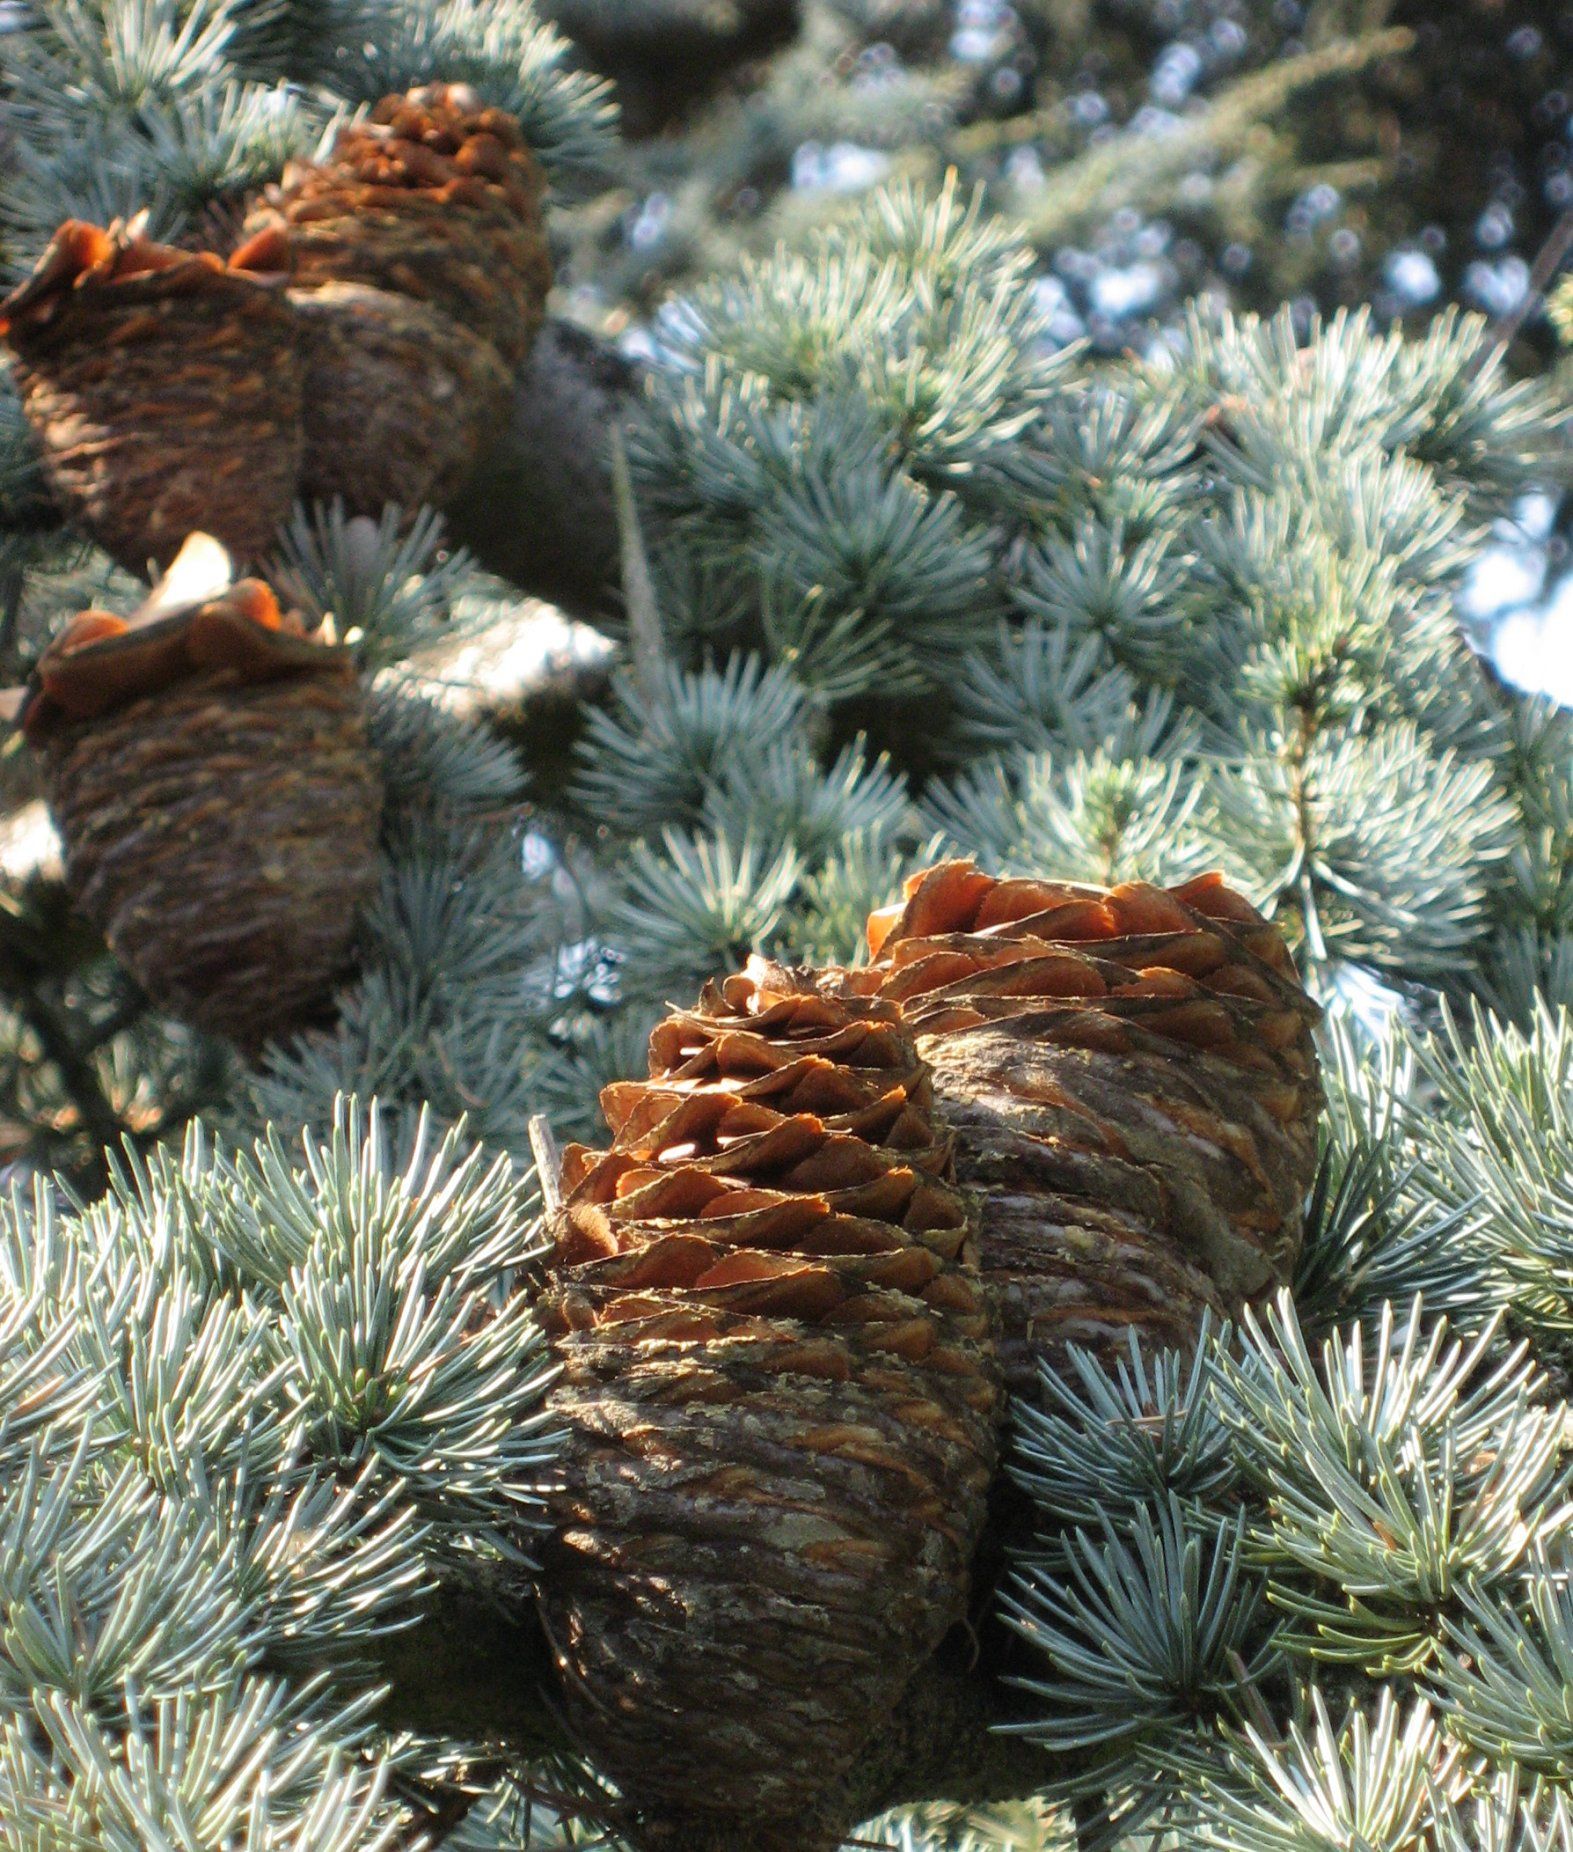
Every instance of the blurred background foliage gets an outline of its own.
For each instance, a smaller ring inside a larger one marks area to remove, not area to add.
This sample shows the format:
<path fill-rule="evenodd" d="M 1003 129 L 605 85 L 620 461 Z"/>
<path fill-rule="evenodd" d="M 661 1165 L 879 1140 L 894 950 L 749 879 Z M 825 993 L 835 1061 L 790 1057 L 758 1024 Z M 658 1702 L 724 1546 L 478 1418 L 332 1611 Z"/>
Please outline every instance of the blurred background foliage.
<path fill-rule="evenodd" d="M 651 103 L 666 90 L 660 60 L 624 73 L 619 87 L 635 128 L 620 157 L 619 187 L 585 208 L 580 231 L 609 267 L 575 266 L 576 284 L 607 311 L 656 300 L 675 279 L 715 268 L 722 257 L 794 237 L 879 178 L 938 177 L 948 166 L 987 188 L 989 208 L 1023 223 L 1042 257 L 1047 290 L 1064 298 L 1063 329 L 1118 346 L 1203 289 L 1245 308 L 1372 303 L 1380 315 L 1424 318 L 1452 299 L 1497 314 L 1516 306 L 1554 221 L 1573 203 L 1573 146 L 1568 139 L 1573 10 L 1552 0 L 1459 0 L 1445 9 L 1403 0 L 1021 0 L 807 0 L 745 9 L 796 30 L 783 46 L 717 75 L 717 92 L 672 120 Z M 555 11 L 568 30 L 593 13 L 609 48 L 614 16 L 649 19 L 682 6 L 559 0 Z"/>

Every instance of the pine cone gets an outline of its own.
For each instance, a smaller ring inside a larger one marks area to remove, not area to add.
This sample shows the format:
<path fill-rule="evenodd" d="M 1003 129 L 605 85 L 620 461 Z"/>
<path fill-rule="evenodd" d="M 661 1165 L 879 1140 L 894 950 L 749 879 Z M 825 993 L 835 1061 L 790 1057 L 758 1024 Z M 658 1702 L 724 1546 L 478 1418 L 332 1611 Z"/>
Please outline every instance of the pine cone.
<path fill-rule="evenodd" d="M 348 653 L 306 637 L 261 584 L 247 580 L 212 599 L 139 625 L 97 611 L 80 614 L 41 658 L 22 712 L 22 727 L 39 761 L 46 796 L 64 844 L 66 882 L 78 904 L 158 1007 L 249 1047 L 314 1017 L 346 970 L 360 906 L 375 888 L 382 791 L 366 733 L 357 679 Z"/>
<path fill-rule="evenodd" d="M 1188 1345 L 1205 1308 L 1228 1314 L 1290 1276 L 1300 1240 L 1302 1204 L 1314 1172 L 1320 1089 L 1311 1029 L 1320 1012 L 1300 988 L 1280 933 L 1213 875 L 1168 892 L 1136 883 L 1108 890 L 1037 881 L 993 879 L 961 861 L 913 877 L 904 904 L 872 916 L 868 938 L 878 963 L 848 981 L 897 1005 L 934 1073 L 936 1105 L 956 1136 L 958 1177 L 983 1196 L 982 1268 L 999 1306 L 1007 1380 L 1017 1392 L 1034 1389 L 1034 1357 L 1075 1343 L 1113 1356 L 1133 1326 L 1157 1343 Z"/>
<path fill-rule="evenodd" d="M 294 320 L 282 291 L 283 246 L 277 238 L 254 240 L 229 260 L 154 244 L 125 226 L 103 230 L 72 220 L 61 227 L 32 277 L 0 304 L 0 330 L 16 354 L 16 377 L 49 481 L 64 505 L 124 567 L 142 574 L 151 559 L 166 565 L 192 530 L 212 532 L 242 559 L 265 554 L 294 499 L 301 449 L 301 371 Z"/>
<path fill-rule="evenodd" d="M 300 318 L 305 364 L 303 495 L 326 502 L 339 496 L 349 511 L 375 517 L 390 503 L 412 512 L 424 504 L 441 505 L 457 493 L 472 472 L 490 427 L 506 416 L 513 382 L 496 349 L 442 312 L 411 298 L 357 284 L 328 282 L 316 288 L 292 290 L 289 297 Z"/>
<path fill-rule="evenodd" d="M 301 289 L 332 282 L 356 282 L 425 302 L 497 348 L 510 371 L 525 358 L 543 315 L 552 273 L 542 211 L 543 177 L 514 117 L 484 106 L 467 86 L 437 84 L 381 100 L 369 120 L 346 127 L 325 164 L 291 163 L 278 187 L 270 188 L 248 221 L 248 231 L 288 228 L 294 260 L 293 281 Z"/>
<path fill-rule="evenodd" d="M 568 1152 L 553 1287 L 544 1305 L 564 1370 L 557 1408 L 570 1436 L 560 1522 L 542 1598 L 574 1725 L 631 1808 L 630 1831 L 643 1846 L 790 1848 L 834 1847 L 845 1824 L 822 1817 L 823 1798 L 889 1716 L 908 1679 L 965 1609 L 968 1569 L 993 1468 L 999 1391 L 967 1200 L 953 1185 L 950 1141 L 933 1121 L 928 1073 L 887 1005 L 821 995 L 812 976 L 756 964 L 656 1027 L 648 1081 L 611 1086 L 603 1095 L 613 1149 Z"/>

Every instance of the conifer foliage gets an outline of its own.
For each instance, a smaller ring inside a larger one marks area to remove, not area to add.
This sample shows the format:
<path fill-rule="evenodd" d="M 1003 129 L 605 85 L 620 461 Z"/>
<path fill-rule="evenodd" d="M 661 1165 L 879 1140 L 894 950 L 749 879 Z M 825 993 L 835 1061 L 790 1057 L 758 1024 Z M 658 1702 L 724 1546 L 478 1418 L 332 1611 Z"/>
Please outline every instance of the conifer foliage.
<path fill-rule="evenodd" d="M 12 1188 L 0 1216 L 0 1848 L 304 1852 L 831 1843 L 844 1831 L 907 1851 L 1573 1847 L 1568 1388 L 1573 1362 L 1573 726 L 1502 684 L 1467 644 L 1460 606 L 1491 526 L 1565 466 L 1565 410 L 1548 390 L 1510 382 L 1481 323 L 1448 313 L 1411 338 L 1352 313 L 1310 327 L 1196 309 L 1143 356 L 1103 359 L 1059 343 L 1028 240 L 950 183 L 884 191 L 766 259 L 732 264 L 650 318 L 644 391 L 606 447 L 621 499 L 628 599 L 609 680 L 562 728 L 493 729 L 445 695 L 436 652 L 524 602 L 446 541 L 440 510 L 271 493 L 250 562 L 293 623 L 267 650 L 327 649 L 353 708 L 361 864 L 349 977 L 306 1024 L 162 1014 L 67 901 L 45 853 L 25 755 L 8 756 L 0 912 L 0 1118 Z M 131 221 L 54 278 L 77 316 L 161 309 L 174 277 L 205 302 L 279 301 L 235 256 L 244 226 L 377 192 L 381 99 L 440 84 L 468 123 L 505 111 L 501 173 L 531 214 L 593 186 L 613 133 L 605 93 L 524 0 L 35 0 L 0 39 L 0 262 L 19 286 L 68 222 Z M 0 637 L 8 680 L 82 690 L 147 601 L 97 454 L 54 455 L 22 322 L 0 371 Z M 189 482 L 226 434 L 183 373 L 179 418 L 157 426 Z M 389 297 L 363 324 L 407 355 L 419 317 L 390 273 L 290 286 Z M 486 341 L 499 405 L 540 307 L 499 289 Z M 993 1115 L 1048 1167 L 1025 1197 L 968 1140 Z M 520 481 L 481 459 L 464 492 L 503 518 Z M 1011 1075 L 998 1092 L 956 1052 L 979 1025 Z M 94 815 L 165 816 L 155 777 Z M 537 282 L 544 247 L 484 221 Z M 1118 1279 L 1075 1263 L 1124 1240 Z M 335 145 L 373 164 L 329 183 Z M 140 519 L 156 451 L 129 472 Z M 191 648 L 192 610 L 152 641 Z"/>

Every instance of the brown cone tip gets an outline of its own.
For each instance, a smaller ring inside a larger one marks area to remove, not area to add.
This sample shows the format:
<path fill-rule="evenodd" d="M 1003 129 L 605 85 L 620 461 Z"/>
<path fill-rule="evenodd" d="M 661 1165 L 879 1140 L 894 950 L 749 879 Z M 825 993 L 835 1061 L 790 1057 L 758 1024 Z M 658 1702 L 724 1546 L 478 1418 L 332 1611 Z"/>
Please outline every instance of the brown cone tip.
<path fill-rule="evenodd" d="M 988 876 L 969 861 L 950 862 L 912 877 L 901 903 L 871 915 L 867 937 L 876 962 L 846 982 L 895 1005 L 934 1068 L 936 1100 L 957 1137 L 958 1175 L 983 1195 L 982 1266 L 1002 1311 L 1007 1374 L 1018 1391 L 1033 1388 L 1034 1358 L 1073 1342 L 1117 1351 L 1132 1326 L 1161 1342 L 1185 1345 L 1206 1309 L 1227 1313 L 1288 1277 L 1300 1239 L 1303 1198 L 1313 1175 L 1320 1088 L 1311 1031 L 1321 1012 L 1301 988 L 1280 932 L 1214 874 L 1169 890 L 1134 882 L 1110 888 Z"/>
<path fill-rule="evenodd" d="M 31 275 L 0 302 L 0 335 L 16 339 L 53 321 L 67 301 L 122 287 L 138 279 L 159 278 L 158 289 L 171 293 L 233 287 L 238 283 L 260 284 L 288 267 L 288 236 L 278 229 L 251 240 L 228 259 L 206 251 L 191 251 L 157 243 L 142 235 L 137 222 L 101 227 L 75 220 L 63 222 Z"/>
<path fill-rule="evenodd" d="M 279 185 L 267 189 L 246 222 L 255 231 L 281 226 L 291 231 L 294 282 L 306 290 L 330 283 L 358 283 L 430 303 L 497 347 L 510 369 L 523 360 L 543 316 L 553 271 L 542 213 L 543 175 L 516 119 L 483 103 L 467 86 L 438 84 L 383 98 L 366 119 L 344 128 L 325 162 L 289 164 Z"/>
<path fill-rule="evenodd" d="M 544 175 L 515 118 L 499 109 L 484 106 L 469 86 L 436 84 L 382 98 L 366 119 L 339 132 L 327 163 L 294 163 L 286 173 L 284 191 L 289 200 L 302 205 L 320 196 L 338 194 L 347 184 L 368 190 L 366 203 L 375 203 L 382 192 L 417 192 L 431 194 L 438 203 L 504 203 L 518 213 L 535 213 L 544 189 Z"/>
<path fill-rule="evenodd" d="M 438 83 L 384 98 L 373 110 L 370 124 L 346 130 L 336 143 L 335 158 L 356 169 L 367 184 L 449 188 L 456 182 L 484 182 L 501 190 L 518 210 L 534 208 L 544 187 L 544 177 L 516 119 L 504 111 L 485 106 L 470 86 Z"/>
<path fill-rule="evenodd" d="M 888 1003 L 828 994 L 813 977 L 757 962 L 656 1027 L 648 1077 L 605 1090 L 611 1148 L 568 1152 L 548 1319 L 564 1369 L 557 1410 L 571 1434 L 553 1563 L 545 1580 L 546 1615 L 576 1727 L 628 1800 L 636 1843 L 715 1843 L 821 1845 L 816 1809 L 893 1709 L 908 1679 L 965 1609 L 968 1568 L 994 1464 L 1000 1393 L 968 1199 L 953 1184 L 951 1140 L 935 1120 L 928 1071 Z M 784 1818 L 797 1836 L 772 1837 Z"/>
<path fill-rule="evenodd" d="M 289 262 L 288 244 L 279 229 L 237 252 L 234 259 L 156 244 L 135 220 L 101 229 L 75 220 L 62 225 L 33 275 L 0 306 L 0 332 L 16 353 L 15 378 L 46 481 L 63 510 L 130 573 L 169 563 L 193 528 L 213 533 L 243 559 L 264 558 L 297 492 L 301 453 L 301 367 L 296 326 L 277 266 Z"/>
<path fill-rule="evenodd" d="M 343 650 L 308 635 L 299 613 L 282 611 L 272 590 L 260 581 L 247 578 L 215 596 L 144 622 L 94 610 L 77 614 L 47 647 L 34 669 L 18 718 L 27 739 L 35 745 L 63 726 L 106 715 L 196 676 L 225 671 L 235 683 L 250 683 L 303 672 L 351 673 L 349 658 Z"/>

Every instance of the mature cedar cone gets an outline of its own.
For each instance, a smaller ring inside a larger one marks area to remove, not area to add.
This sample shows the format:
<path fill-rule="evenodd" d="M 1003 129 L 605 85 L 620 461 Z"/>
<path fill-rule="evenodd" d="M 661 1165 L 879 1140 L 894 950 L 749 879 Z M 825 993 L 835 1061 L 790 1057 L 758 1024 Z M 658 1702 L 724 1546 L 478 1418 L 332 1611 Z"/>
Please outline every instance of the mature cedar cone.
<path fill-rule="evenodd" d="M 911 879 L 904 904 L 873 915 L 868 928 L 875 965 L 847 982 L 897 1005 L 934 1073 L 936 1105 L 957 1139 L 957 1175 L 983 1197 L 982 1269 L 1001 1311 L 1005 1372 L 1012 1389 L 1032 1391 L 1035 1357 L 1074 1343 L 1114 1356 L 1132 1326 L 1159 1343 L 1188 1345 L 1206 1307 L 1228 1314 L 1289 1276 L 1299 1246 L 1303 1199 L 1313 1176 L 1320 1089 L 1311 1028 L 1320 1013 L 1300 987 L 1280 933 L 1214 874 L 1169 891 L 1135 883 L 1107 890 L 1034 880 L 994 880 L 964 861 L 944 864 Z"/>
<path fill-rule="evenodd" d="M 375 888 L 382 787 L 368 740 L 354 666 L 347 652 L 307 636 L 260 582 L 248 580 L 183 601 L 159 593 L 130 621 L 94 610 L 76 616 L 39 660 L 21 708 L 22 729 L 39 762 L 44 790 L 65 847 L 65 881 L 80 906 L 157 1006 L 248 1047 L 313 1018 L 346 970 L 359 908 Z"/>
<path fill-rule="evenodd" d="M 496 348 L 442 311 L 412 298 L 354 283 L 327 283 L 288 292 L 299 319 L 305 362 L 303 496 L 327 502 L 338 496 L 350 512 L 376 516 L 390 503 L 408 511 L 447 502 L 469 478 L 489 433 L 505 415 L 513 382 Z"/>
<path fill-rule="evenodd" d="M 965 1609 L 967 1575 L 995 1459 L 1000 1393 L 968 1199 L 952 1183 L 951 1139 L 934 1123 L 928 1071 L 888 1004 L 823 995 L 814 976 L 757 962 L 654 1030 L 649 1079 L 605 1090 L 611 1151 L 569 1150 L 547 1318 L 564 1369 L 557 1409 L 570 1435 L 560 1515 L 541 1600 L 574 1727 L 629 1806 L 627 1829 L 640 1846 L 816 1852 L 837 1844 L 848 1822 L 825 1818 L 825 1797 L 889 1716 L 909 1678 Z"/>
<path fill-rule="evenodd" d="M 301 453 L 301 371 L 294 321 L 282 291 L 285 242 L 275 235 L 250 241 L 229 259 L 158 245 L 141 236 L 136 223 L 103 229 L 72 220 L 62 225 L 31 277 L 0 303 L 0 335 L 9 340 L 27 418 L 40 443 L 45 474 L 64 505 L 125 568 L 143 574 L 151 559 L 166 565 L 194 529 L 212 533 L 243 559 L 263 555 L 294 498 Z"/>
<path fill-rule="evenodd" d="M 269 188 L 247 222 L 248 230 L 289 229 L 297 289 L 350 281 L 424 301 L 496 347 L 510 371 L 524 359 L 542 319 L 552 274 L 542 211 L 543 177 L 514 117 L 483 104 L 468 86 L 435 84 L 381 100 L 367 120 L 342 130 L 325 164 L 291 163 L 278 186 Z"/>

